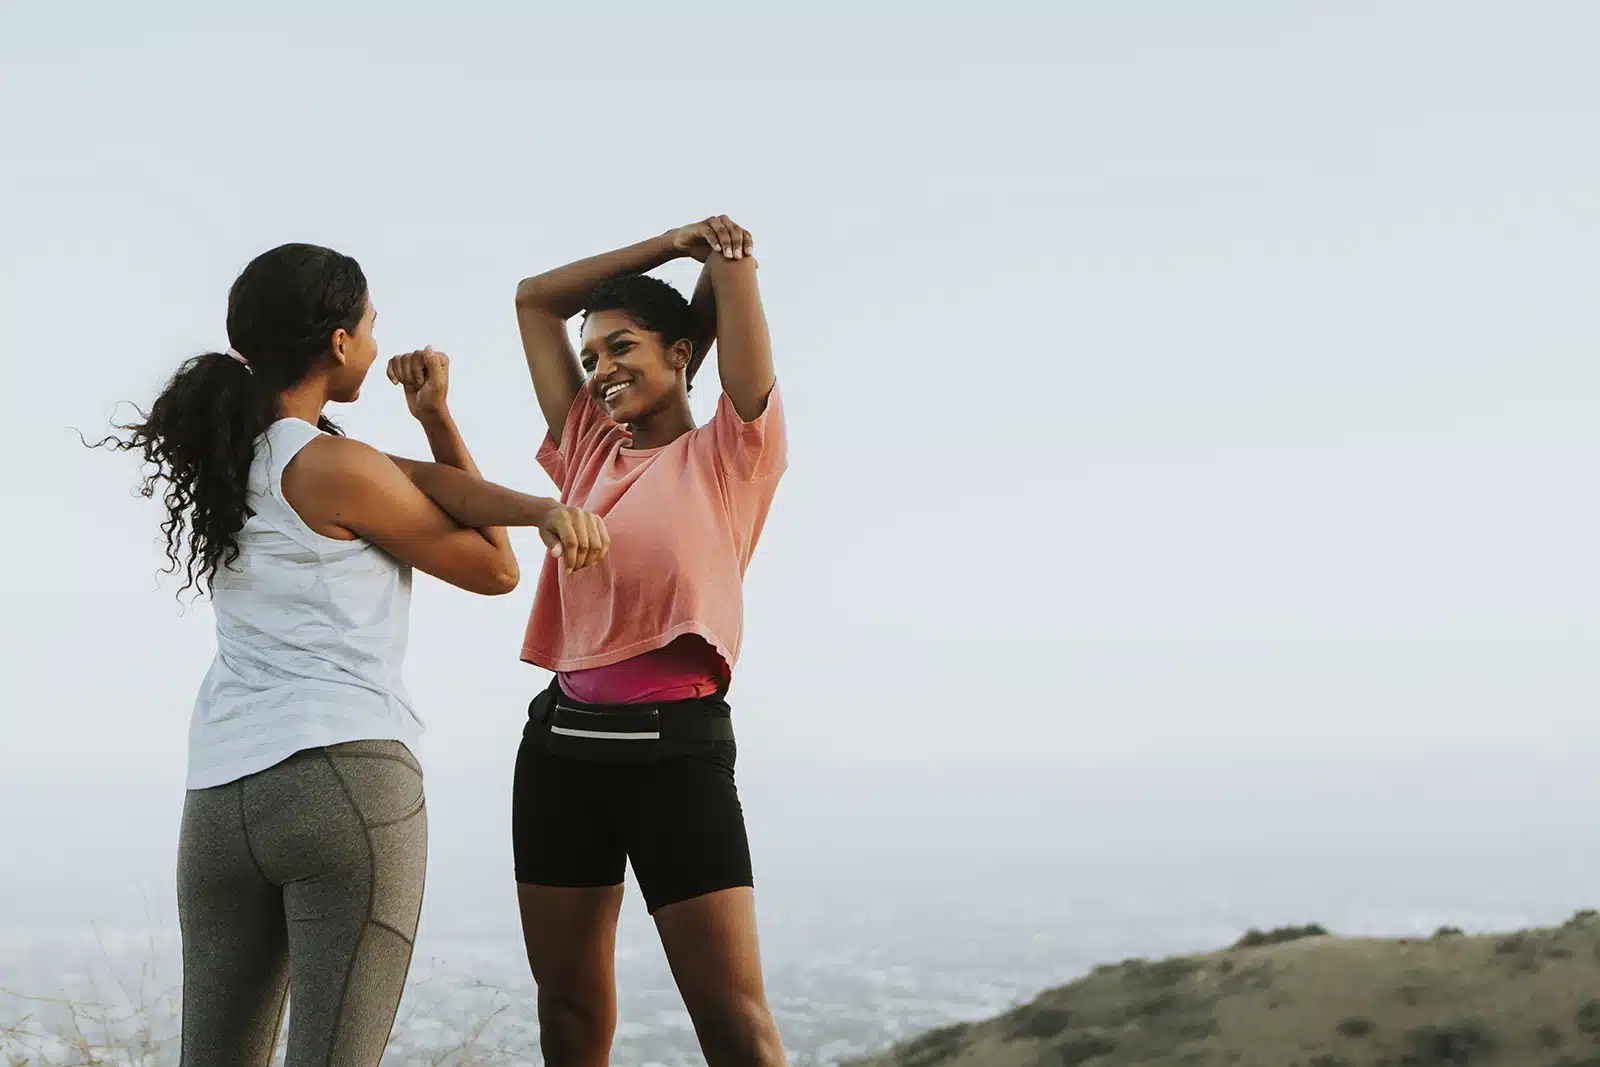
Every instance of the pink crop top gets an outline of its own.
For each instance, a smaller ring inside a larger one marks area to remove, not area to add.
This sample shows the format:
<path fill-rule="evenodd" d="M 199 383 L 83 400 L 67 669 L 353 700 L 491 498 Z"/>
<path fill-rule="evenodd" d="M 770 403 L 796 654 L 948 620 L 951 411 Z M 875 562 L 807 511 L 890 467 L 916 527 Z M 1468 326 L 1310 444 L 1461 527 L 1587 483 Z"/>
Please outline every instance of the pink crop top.
<path fill-rule="evenodd" d="M 659 449 L 633 449 L 625 432 L 606 416 L 585 386 L 574 399 L 559 444 L 547 435 L 537 459 L 561 490 L 561 501 L 604 517 L 612 543 L 606 560 L 575 574 L 566 574 L 555 560 L 545 555 L 522 650 L 522 659 L 557 673 L 570 696 L 593 703 L 632 703 L 709 695 L 727 683 L 742 640 L 742 581 L 786 464 L 785 428 L 780 394 L 776 386 L 758 418 L 745 423 L 724 394 L 712 419 Z"/>

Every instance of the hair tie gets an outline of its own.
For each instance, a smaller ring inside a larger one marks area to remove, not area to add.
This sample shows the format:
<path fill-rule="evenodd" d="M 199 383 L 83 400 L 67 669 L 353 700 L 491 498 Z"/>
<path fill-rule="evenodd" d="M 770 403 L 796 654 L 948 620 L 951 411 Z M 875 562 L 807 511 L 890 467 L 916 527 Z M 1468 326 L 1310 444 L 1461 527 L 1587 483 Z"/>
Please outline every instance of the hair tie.
<path fill-rule="evenodd" d="M 253 370 L 251 368 L 248 360 L 234 348 L 230 346 L 225 352 L 228 356 L 242 365 L 253 374 Z"/>

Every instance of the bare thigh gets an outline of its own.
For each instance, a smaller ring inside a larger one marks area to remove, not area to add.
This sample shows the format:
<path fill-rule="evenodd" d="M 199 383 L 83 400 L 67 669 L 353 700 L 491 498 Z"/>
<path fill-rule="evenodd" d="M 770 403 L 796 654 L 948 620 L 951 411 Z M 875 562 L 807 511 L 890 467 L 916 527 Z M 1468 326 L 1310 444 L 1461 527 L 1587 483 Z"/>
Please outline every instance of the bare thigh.
<path fill-rule="evenodd" d="M 762 973 L 753 889 L 739 886 L 662 907 L 654 918 L 675 979 L 694 1024 L 709 1067 L 777 1067 L 785 1062 L 781 1042 L 767 1002 Z"/>
<path fill-rule="evenodd" d="M 616 1022 L 616 1001 L 614 963 L 617 926 L 623 894 L 623 885 L 594 888 L 552 887 L 519 883 L 517 888 L 524 938 L 530 967 L 537 986 L 542 1050 L 547 1067 L 605 1067 Z"/>

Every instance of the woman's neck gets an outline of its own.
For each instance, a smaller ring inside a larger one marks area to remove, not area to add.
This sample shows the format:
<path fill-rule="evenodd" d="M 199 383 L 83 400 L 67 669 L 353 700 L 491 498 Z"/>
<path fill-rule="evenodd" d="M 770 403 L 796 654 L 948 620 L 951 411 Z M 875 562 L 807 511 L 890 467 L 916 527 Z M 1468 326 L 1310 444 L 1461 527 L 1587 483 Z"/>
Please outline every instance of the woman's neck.
<path fill-rule="evenodd" d="M 279 418 L 295 418 L 317 425 L 328 400 L 327 383 L 315 375 L 282 392 L 278 397 L 277 411 Z"/>
<path fill-rule="evenodd" d="M 695 428 L 693 417 L 685 394 L 676 398 L 666 407 L 628 425 L 631 440 L 630 447 L 638 449 L 653 449 L 669 444 Z"/>

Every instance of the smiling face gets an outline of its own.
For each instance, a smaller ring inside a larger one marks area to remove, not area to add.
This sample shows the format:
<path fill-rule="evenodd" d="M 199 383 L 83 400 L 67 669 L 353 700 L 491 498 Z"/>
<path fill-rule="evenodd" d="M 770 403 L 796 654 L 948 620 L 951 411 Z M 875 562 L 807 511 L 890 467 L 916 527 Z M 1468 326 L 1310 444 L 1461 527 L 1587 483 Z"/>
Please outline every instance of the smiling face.
<path fill-rule="evenodd" d="M 667 408 L 682 398 L 686 404 L 686 373 L 693 347 L 686 338 L 667 345 L 659 333 L 641 327 L 626 312 L 616 309 L 592 312 L 584 322 L 580 357 L 586 377 L 586 385 L 601 408 L 618 424 L 638 423 Z"/>

